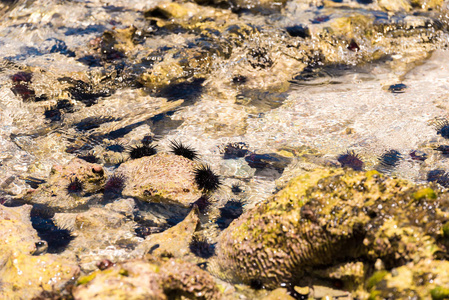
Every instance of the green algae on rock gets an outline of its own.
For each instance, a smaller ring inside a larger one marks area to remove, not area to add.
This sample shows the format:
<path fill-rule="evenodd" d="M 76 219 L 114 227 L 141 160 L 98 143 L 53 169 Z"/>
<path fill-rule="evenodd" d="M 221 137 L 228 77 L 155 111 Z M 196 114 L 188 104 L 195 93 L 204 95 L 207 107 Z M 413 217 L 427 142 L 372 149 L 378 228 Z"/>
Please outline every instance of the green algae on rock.
<path fill-rule="evenodd" d="M 31 206 L 27 205 L 20 207 L 10 208 L 0 205 L 0 234 L 1 238 L 0 249 L 0 259 L 2 267 L 0 269 L 0 276 L 1 280 L 0 293 L 3 299 L 29 299 L 45 291 L 61 290 L 78 276 L 79 268 L 75 263 L 71 262 L 52 254 L 35 255 L 39 239 L 36 232 L 33 228 L 30 219 Z"/>
<path fill-rule="evenodd" d="M 435 238 L 441 231 L 441 224 L 448 214 L 436 207 L 440 206 L 438 199 L 424 197 L 417 201 L 412 196 L 421 188 L 403 180 L 383 177 L 375 171 L 362 172 L 322 169 L 318 169 L 295 178 L 280 192 L 252 210 L 248 211 L 226 229 L 220 238 L 217 247 L 217 260 L 210 269 L 219 275 L 232 281 L 250 284 L 252 280 L 258 280 L 268 288 L 278 287 L 283 283 L 297 283 L 305 274 L 337 264 L 363 258 L 368 263 L 380 258 L 389 268 L 422 258 L 430 258 L 437 249 Z M 344 269 L 330 271 L 330 275 L 350 278 L 364 276 L 363 266 L 355 268 L 351 267 L 358 274 L 350 274 Z M 214 270 L 216 264 L 222 267 L 220 271 Z M 349 288 L 354 289 L 361 287 L 356 285 Z M 431 204 L 423 205 L 424 201 Z"/>
<path fill-rule="evenodd" d="M 169 153 L 159 153 L 149 157 L 144 157 L 123 163 L 116 171 L 128 178 L 127 183 L 122 192 L 124 196 L 137 198 L 141 200 L 152 202 L 162 202 L 180 205 L 186 207 L 193 203 L 201 197 L 201 192 L 195 184 L 193 172 L 195 163 L 184 157 Z"/>
<path fill-rule="evenodd" d="M 85 278 L 78 281 L 79 286 L 75 289 L 74 293 L 75 299 L 83 300 L 104 299 L 180 299 L 185 297 L 189 299 L 220 299 L 220 294 L 219 289 L 210 275 L 195 265 L 174 259 L 170 259 L 162 262 L 155 262 L 143 260 L 138 260 L 128 261 L 111 267 L 103 271 L 97 271 Z"/>
<path fill-rule="evenodd" d="M 369 299 L 375 300 L 388 298 L 399 299 L 404 299 L 412 297 L 420 299 L 427 299 L 440 300 L 449 298 L 449 271 L 449 262 L 445 261 L 424 259 L 416 263 L 412 262 L 408 264 L 391 270 L 390 272 L 383 270 L 381 274 L 375 273 L 369 280 L 370 284 L 367 287 L 369 295 Z"/>

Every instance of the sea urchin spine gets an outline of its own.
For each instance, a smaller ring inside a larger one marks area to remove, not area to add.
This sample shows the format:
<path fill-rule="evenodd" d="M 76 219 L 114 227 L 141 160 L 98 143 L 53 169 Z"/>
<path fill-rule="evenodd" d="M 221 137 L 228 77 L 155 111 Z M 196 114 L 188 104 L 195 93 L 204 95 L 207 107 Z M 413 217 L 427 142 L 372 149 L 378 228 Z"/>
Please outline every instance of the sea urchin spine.
<path fill-rule="evenodd" d="M 67 192 L 72 195 L 78 195 L 83 191 L 84 187 L 83 183 L 77 178 L 79 177 L 75 177 L 70 179 L 70 182 L 67 187 Z"/>
<path fill-rule="evenodd" d="M 214 173 L 211 169 L 210 166 L 202 164 L 203 165 L 201 165 L 194 169 L 194 175 L 195 181 L 198 186 L 201 190 L 209 192 L 210 191 L 214 191 L 219 188 L 221 184 L 219 176 Z"/>
<path fill-rule="evenodd" d="M 359 155 L 355 153 L 355 152 L 351 150 L 352 151 L 348 151 L 344 154 L 340 155 L 337 159 L 339 163 L 340 163 L 342 167 L 349 167 L 353 169 L 353 170 L 360 171 L 363 169 L 364 164 Z"/>
<path fill-rule="evenodd" d="M 104 191 L 106 192 L 119 193 L 122 191 L 125 186 L 126 177 L 122 174 L 114 174 L 109 178 L 104 187 Z"/>
<path fill-rule="evenodd" d="M 137 159 L 146 156 L 151 156 L 156 154 L 157 152 L 155 146 L 153 146 L 148 144 L 144 144 L 142 145 L 133 147 L 129 153 L 131 159 Z"/>
<path fill-rule="evenodd" d="M 189 146 L 184 145 L 180 142 L 175 141 L 171 141 L 170 144 L 170 152 L 171 152 L 176 155 L 185 157 L 186 158 L 190 160 L 194 160 L 198 158 L 198 154 L 196 150 L 195 150 Z"/>
<path fill-rule="evenodd" d="M 207 259 L 211 257 L 215 254 L 215 250 L 214 245 L 210 244 L 206 239 L 206 238 L 199 236 L 194 236 L 192 239 L 191 244 L 190 242 L 189 247 L 191 251 L 195 256 Z"/>

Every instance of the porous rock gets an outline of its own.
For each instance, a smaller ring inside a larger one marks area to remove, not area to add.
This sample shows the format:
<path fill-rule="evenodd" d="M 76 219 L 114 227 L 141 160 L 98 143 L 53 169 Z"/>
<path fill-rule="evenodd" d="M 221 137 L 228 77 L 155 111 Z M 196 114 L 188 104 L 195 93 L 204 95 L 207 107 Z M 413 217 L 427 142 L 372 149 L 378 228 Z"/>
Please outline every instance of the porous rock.
<path fill-rule="evenodd" d="M 190 299 L 220 299 L 220 294 L 218 288 L 209 274 L 195 265 L 173 259 L 162 262 L 151 262 L 144 260 L 138 260 L 128 261 L 111 267 L 103 271 L 97 271 L 87 276 L 81 278 L 78 282 L 79 286 L 74 292 L 75 299 L 83 300 L 102 299 L 176 299 L 183 297 Z"/>
<path fill-rule="evenodd" d="M 429 259 L 424 259 L 416 263 L 415 262 L 396 268 L 390 271 L 381 270 L 373 274 L 367 281 L 367 286 L 370 299 L 383 299 L 387 298 L 402 299 L 410 298 L 439 300 L 442 299 L 448 299 L 449 295 L 449 271 L 449 262 Z"/>
<path fill-rule="evenodd" d="M 155 155 L 144 157 L 123 163 L 117 170 L 117 172 L 124 175 L 127 179 L 127 184 L 121 194 L 128 197 L 133 197 L 150 202 L 159 202 L 179 205 L 185 207 L 189 206 L 201 197 L 201 192 L 198 188 L 194 180 L 193 172 L 195 165 L 191 160 L 183 157 L 168 153 L 159 153 Z"/>
<path fill-rule="evenodd" d="M 40 186 L 35 190 L 28 192 L 24 197 L 25 200 L 33 204 L 42 204 L 59 211 L 65 211 L 76 208 L 80 206 L 85 205 L 91 200 L 90 196 L 100 190 L 105 180 L 104 171 L 101 165 L 89 163 L 79 158 L 75 158 L 65 165 L 57 165 L 53 166 L 48 181 Z M 69 185 L 76 180 L 79 181 L 82 187 L 78 190 L 70 190 Z"/>
<path fill-rule="evenodd" d="M 216 274 L 231 281 L 249 284 L 257 279 L 264 287 L 275 288 L 284 283 L 298 283 L 306 272 L 361 258 L 374 262 L 378 257 L 389 267 L 399 266 L 409 261 L 432 256 L 437 247 L 435 238 L 448 214 L 440 209 L 443 204 L 432 189 L 419 187 L 403 180 L 383 177 L 375 171 L 366 172 L 346 172 L 339 170 L 319 169 L 300 176 L 292 180 L 285 189 L 253 209 L 248 211 L 233 223 L 222 234 L 217 245 L 217 261 L 210 266 L 213 272 L 217 262 L 221 268 Z M 354 268 L 355 272 L 360 273 L 360 268 Z M 344 276 L 353 276 L 345 271 Z"/>

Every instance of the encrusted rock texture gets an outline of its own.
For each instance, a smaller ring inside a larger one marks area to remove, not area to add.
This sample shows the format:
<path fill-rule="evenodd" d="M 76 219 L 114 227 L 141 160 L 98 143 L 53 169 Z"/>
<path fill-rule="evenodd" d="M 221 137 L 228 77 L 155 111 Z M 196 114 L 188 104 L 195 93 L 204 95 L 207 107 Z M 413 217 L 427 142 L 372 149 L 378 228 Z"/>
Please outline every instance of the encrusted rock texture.
<path fill-rule="evenodd" d="M 333 266 L 358 260 L 373 264 L 379 259 L 388 270 L 413 262 L 436 257 L 443 238 L 442 228 L 448 217 L 447 194 L 438 195 L 431 187 L 415 185 L 403 180 L 385 177 L 374 171 L 365 172 L 319 169 L 293 179 L 286 188 L 254 209 L 248 211 L 226 229 L 220 237 L 217 247 L 217 263 L 221 268 L 219 275 L 230 280 L 251 284 L 256 281 L 269 288 L 274 288 L 283 284 L 299 284 L 305 276 Z M 361 286 L 349 285 L 345 288 L 359 288 L 363 285 L 363 269 L 353 266 L 352 277 L 361 274 L 362 280 L 358 279 Z M 421 295 L 429 296 L 430 290 L 436 284 L 429 284 L 426 291 L 420 290 Z M 327 269 L 328 274 L 335 273 L 336 269 Z"/>

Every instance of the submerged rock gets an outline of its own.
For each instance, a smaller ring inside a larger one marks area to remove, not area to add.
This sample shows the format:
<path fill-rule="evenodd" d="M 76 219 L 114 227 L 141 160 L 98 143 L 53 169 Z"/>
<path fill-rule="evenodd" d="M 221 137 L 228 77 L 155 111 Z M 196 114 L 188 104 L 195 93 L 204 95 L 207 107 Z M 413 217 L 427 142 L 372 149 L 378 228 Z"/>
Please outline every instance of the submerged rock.
<path fill-rule="evenodd" d="M 87 276 L 80 278 L 78 282 L 79 285 L 74 292 L 75 299 L 83 300 L 102 299 L 179 299 L 183 298 L 192 299 L 220 299 L 220 294 L 219 289 L 210 275 L 195 265 L 173 259 L 160 262 L 151 262 L 144 260 L 136 260 L 127 262 L 113 266 L 103 271 L 97 271 Z"/>
<path fill-rule="evenodd" d="M 319 269 L 327 269 L 330 277 L 351 281 L 353 285 L 345 287 L 355 291 L 360 284 L 364 275 L 363 267 L 357 266 L 328 269 L 331 265 L 362 259 L 369 264 L 379 258 L 389 268 L 401 265 L 412 260 L 431 257 L 436 249 L 436 238 L 447 215 L 442 206 L 448 204 L 439 201 L 435 192 L 429 187 L 421 188 L 403 180 L 382 177 L 377 171 L 363 172 L 321 169 L 296 177 L 281 191 L 273 197 L 253 209 L 248 211 L 235 221 L 222 234 L 217 245 L 217 263 L 221 267 L 219 271 L 214 270 L 222 277 L 232 281 L 250 284 L 256 280 L 269 289 L 288 283 L 295 284 L 306 274 Z M 357 274 L 351 274 L 346 270 L 355 270 Z"/>
<path fill-rule="evenodd" d="M 137 256 L 142 256 L 148 253 L 157 257 L 168 257 L 183 258 L 189 254 L 190 254 L 189 246 L 192 241 L 193 235 L 200 225 L 198 208 L 195 206 L 183 221 L 171 228 L 161 233 L 155 234 L 148 236 L 144 242 L 138 246 L 135 252 Z"/>
<path fill-rule="evenodd" d="M 124 175 L 127 179 L 127 184 L 122 191 L 122 195 L 129 197 L 133 197 L 150 202 L 158 202 L 181 205 L 185 207 L 189 206 L 201 197 L 201 192 L 195 183 L 193 171 L 195 166 L 194 162 L 184 157 L 169 153 L 159 153 L 149 157 L 144 157 L 123 163 L 117 170 L 117 172 Z"/>
<path fill-rule="evenodd" d="M 102 188 L 102 185 L 105 180 L 104 171 L 101 165 L 88 163 L 82 159 L 76 158 L 65 165 L 57 165 L 53 166 L 49 177 L 46 183 L 39 186 L 36 190 L 32 190 L 24 196 L 25 200 L 33 204 L 42 204 L 47 206 L 56 210 L 70 210 L 85 205 L 91 200 L 91 196 Z"/>
<path fill-rule="evenodd" d="M 37 233 L 33 228 L 30 219 L 31 206 L 27 205 L 20 207 L 10 208 L 0 205 L 0 234 L 1 238 L 0 249 L 0 276 L 1 280 L 0 293 L 3 299 L 29 299 L 40 294 L 44 291 L 57 291 L 62 289 L 73 280 L 75 279 L 79 272 L 79 267 L 75 264 L 52 254 L 41 254 L 46 251 L 42 248 L 44 242 L 39 239 Z"/>
<path fill-rule="evenodd" d="M 91 271 L 96 269 L 96 262 L 106 259 L 116 262 L 123 261 L 132 257 L 131 250 L 139 244 L 140 239 L 134 235 L 134 231 L 136 224 L 133 220 L 132 216 L 127 216 L 122 212 L 117 211 L 109 205 L 106 209 L 94 207 L 85 212 L 80 213 L 72 217 L 73 223 L 73 233 L 77 238 L 71 242 L 68 249 L 70 254 L 76 255 L 82 271 L 86 272 Z M 124 199 L 116 202 L 124 202 L 130 206 L 134 205 L 133 199 Z M 65 216 L 59 216 L 61 222 Z"/>

